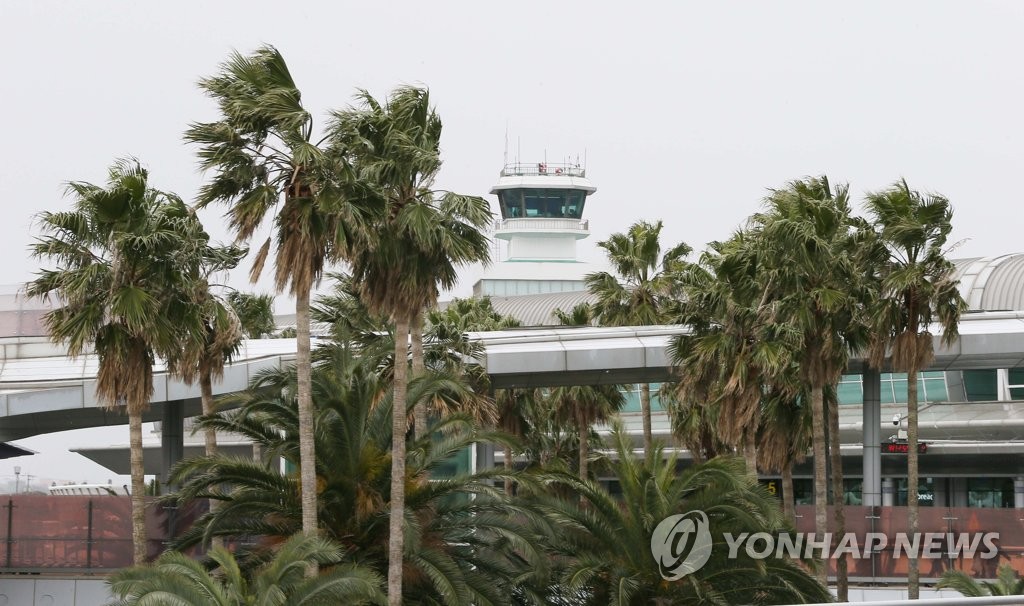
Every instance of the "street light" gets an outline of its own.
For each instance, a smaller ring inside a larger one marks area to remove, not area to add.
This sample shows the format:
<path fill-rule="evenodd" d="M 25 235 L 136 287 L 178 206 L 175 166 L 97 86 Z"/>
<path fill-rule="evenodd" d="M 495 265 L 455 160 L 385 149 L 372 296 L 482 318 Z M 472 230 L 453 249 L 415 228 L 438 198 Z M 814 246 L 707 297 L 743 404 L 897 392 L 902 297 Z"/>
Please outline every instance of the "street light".
<path fill-rule="evenodd" d="M 18 494 L 19 490 L 20 475 L 21 471 L 21 466 L 16 465 L 14 468 L 14 472 L 16 479 L 15 494 Z"/>

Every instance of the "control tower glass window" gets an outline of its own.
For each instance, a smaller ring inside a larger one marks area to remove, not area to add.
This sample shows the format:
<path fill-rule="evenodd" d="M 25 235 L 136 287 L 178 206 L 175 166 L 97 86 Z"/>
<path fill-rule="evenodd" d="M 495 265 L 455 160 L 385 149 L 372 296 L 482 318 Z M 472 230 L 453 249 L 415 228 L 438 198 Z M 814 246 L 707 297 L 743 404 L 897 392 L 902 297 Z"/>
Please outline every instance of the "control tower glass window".
<path fill-rule="evenodd" d="M 586 196 L 584 190 L 554 189 L 535 189 L 531 188 L 500 190 L 499 196 L 503 218 L 581 218 Z"/>

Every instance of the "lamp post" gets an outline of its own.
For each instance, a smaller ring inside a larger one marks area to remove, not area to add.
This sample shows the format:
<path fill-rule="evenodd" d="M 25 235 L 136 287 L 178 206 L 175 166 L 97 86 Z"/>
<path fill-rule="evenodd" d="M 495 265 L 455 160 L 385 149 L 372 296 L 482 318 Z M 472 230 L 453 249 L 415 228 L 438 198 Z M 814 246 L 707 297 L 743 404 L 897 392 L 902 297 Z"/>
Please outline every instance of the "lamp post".
<path fill-rule="evenodd" d="M 18 494 L 19 490 L 20 480 L 21 466 L 16 465 L 14 468 L 14 472 L 16 479 L 15 494 Z"/>

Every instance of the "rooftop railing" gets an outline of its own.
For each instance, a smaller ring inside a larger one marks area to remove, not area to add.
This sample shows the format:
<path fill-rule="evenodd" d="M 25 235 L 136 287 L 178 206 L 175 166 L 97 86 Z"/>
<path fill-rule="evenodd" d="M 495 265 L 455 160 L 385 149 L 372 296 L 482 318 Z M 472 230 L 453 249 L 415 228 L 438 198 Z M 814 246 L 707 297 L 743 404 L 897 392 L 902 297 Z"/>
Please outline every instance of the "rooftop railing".
<path fill-rule="evenodd" d="M 517 163 L 507 164 L 501 172 L 501 177 L 516 176 L 561 176 L 586 177 L 586 171 L 579 164 L 557 163 L 551 163 L 543 162 L 541 163 Z"/>

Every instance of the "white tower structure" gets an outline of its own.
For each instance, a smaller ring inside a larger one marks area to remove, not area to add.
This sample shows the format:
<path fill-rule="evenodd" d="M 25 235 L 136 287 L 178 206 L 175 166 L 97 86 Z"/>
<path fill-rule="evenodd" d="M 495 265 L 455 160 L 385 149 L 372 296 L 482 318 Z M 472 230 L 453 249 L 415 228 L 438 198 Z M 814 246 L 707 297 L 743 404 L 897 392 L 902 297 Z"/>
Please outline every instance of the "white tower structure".
<path fill-rule="evenodd" d="M 577 260 L 576 242 L 589 236 L 589 225 L 583 214 L 587 198 L 597 190 L 586 177 L 585 170 L 577 164 L 552 164 L 548 163 L 522 164 L 516 163 L 505 166 L 490 193 L 498 195 L 501 217 L 494 227 L 493 237 L 507 244 L 507 250 L 500 261 L 491 266 L 474 286 L 474 295 L 487 295 L 500 297 L 585 290 L 584 276 L 595 268 Z"/>

